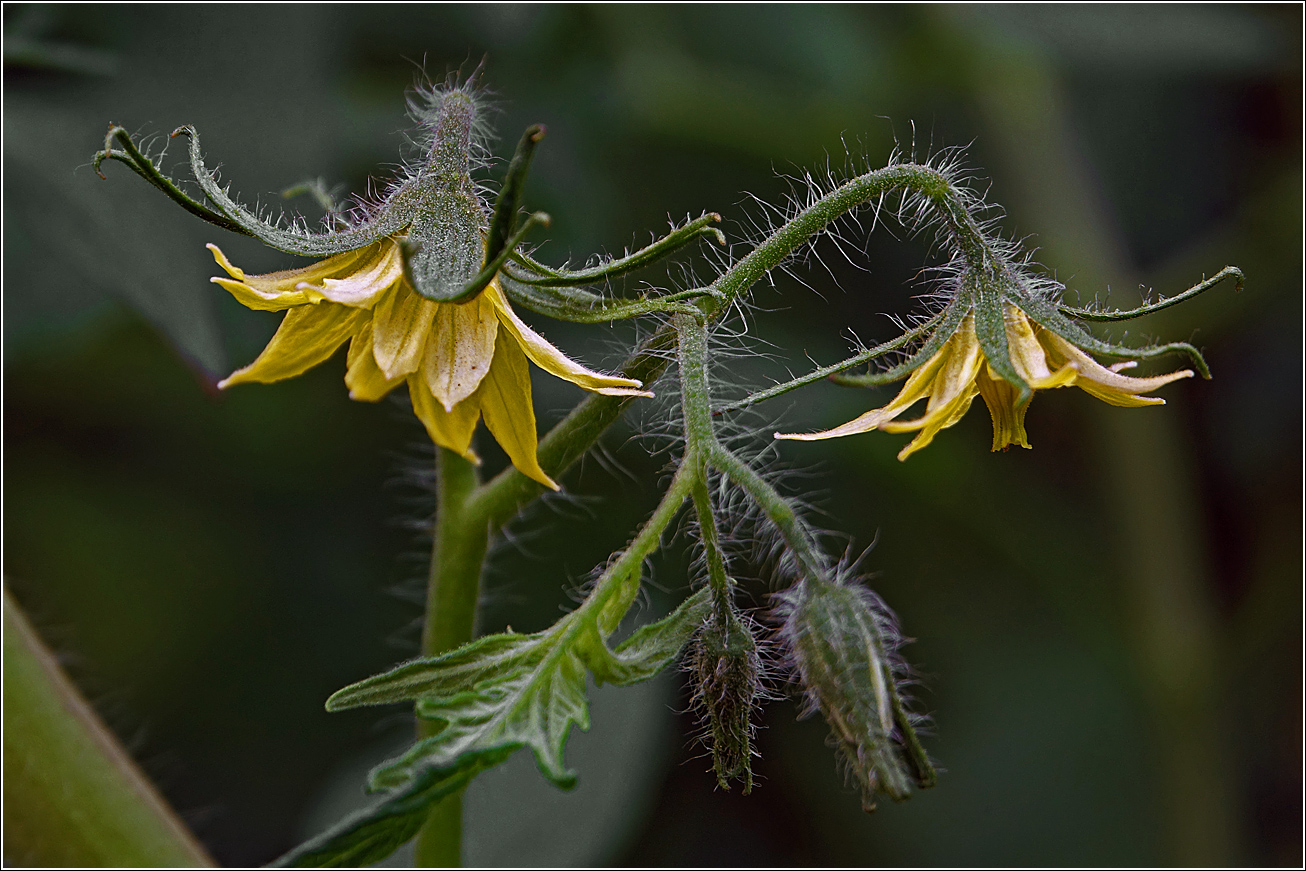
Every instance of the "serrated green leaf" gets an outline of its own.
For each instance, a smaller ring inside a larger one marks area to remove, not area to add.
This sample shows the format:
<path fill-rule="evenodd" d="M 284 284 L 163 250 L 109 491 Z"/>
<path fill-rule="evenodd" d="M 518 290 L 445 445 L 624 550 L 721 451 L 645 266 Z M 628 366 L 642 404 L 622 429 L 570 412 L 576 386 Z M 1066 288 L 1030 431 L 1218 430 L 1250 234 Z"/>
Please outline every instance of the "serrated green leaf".
<path fill-rule="evenodd" d="M 481 771 L 499 764 L 517 748 L 513 747 L 486 752 L 475 752 L 456 759 L 447 765 L 426 767 L 402 788 L 394 791 L 369 808 L 346 818 L 326 832 L 304 843 L 272 863 L 272 867 L 360 867 L 378 862 L 415 836 L 425 821 L 432 804 L 462 789 Z"/>
<path fill-rule="evenodd" d="M 621 685 L 627 685 L 650 679 L 673 662 L 698 627 L 706 618 L 710 610 L 709 590 L 705 588 L 686 599 L 673 613 L 655 623 L 642 626 L 608 655 L 605 662 L 592 662 L 590 666 L 597 679 Z"/>
<path fill-rule="evenodd" d="M 486 636 L 440 656 L 416 659 L 381 674 L 370 677 L 339 690 L 326 701 L 326 709 L 333 712 L 361 706 L 411 701 L 421 698 L 451 696 L 485 681 L 492 680 L 514 668 L 528 667 L 543 655 L 539 643 L 547 636 L 548 632 L 529 635 L 506 633 Z"/>
<path fill-rule="evenodd" d="M 497 764 L 519 748 L 530 747 L 542 774 L 559 788 L 572 789 L 578 777 L 564 765 L 564 748 L 572 726 L 590 727 L 585 676 L 592 671 L 597 680 L 625 685 L 649 679 L 671 663 L 709 610 L 707 591 L 699 591 L 662 621 L 641 628 L 613 651 L 600 634 L 601 611 L 581 607 L 544 632 L 531 635 L 501 634 L 485 637 L 441 656 L 415 660 L 340 690 L 327 701 L 328 710 L 401 702 L 415 702 L 418 716 L 443 723 L 439 732 L 414 744 L 407 752 L 373 770 L 369 788 L 392 791 L 372 808 L 353 817 L 284 858 L 279 864 L 323 866 L 375 862 L 416 834 L 431 803 L 463 787 L 480 771 Z"/>
<path fill-rule="evenodd" d="M 546 654 L 535 666 L 515 669 L 496 679 L 483 682 L 472 689 L 444 698 L 417 700 L 418 716 L 442 720 L 446 725 L 439 733 L 416 743 L 407 753 L 372 772 L 372 787 L 386 788 L 411 777 L 415 767 L 431 764 L 440 765 L 467 752 L 510 746 L 530 746 L 542 774 L 560 788 L 569 789 L 576 783 L 576 774 L 566 768 L 563 759 L 564 743 L 573 724 L 587 731 L 589 720 L 585 687 L 586 667 L 575 647 L 564 642 L 542 642 Z"/>

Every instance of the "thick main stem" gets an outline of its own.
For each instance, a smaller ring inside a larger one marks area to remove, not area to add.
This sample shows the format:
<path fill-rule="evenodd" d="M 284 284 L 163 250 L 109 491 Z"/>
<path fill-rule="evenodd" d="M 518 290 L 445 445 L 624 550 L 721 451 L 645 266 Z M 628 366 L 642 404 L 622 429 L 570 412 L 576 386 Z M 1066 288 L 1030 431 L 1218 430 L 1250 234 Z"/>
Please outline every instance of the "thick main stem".
<path fill-rule="evenodd" d="M 6 864 L 42 867 L 201 867 L 215 864 L 75 687 L 5 588 L 3 595 L 4 771 L 3 797 L 4 849 Z"/>
<path fill-rule="evenodd" d="M 470 642 L 474 636 L 480 577 L 488 543 L 488 525 L 468 516 L 468 502 L 479 483 L 475 466 L 458 454 L 443 448 L 436 448 L 436 484 L 437 502 L 429 573 L 427 603 L 422 639 L 422 656 L 435 656 Z M 425 824 L 417 836 L 415 858 L 417 867 L 457 867 L 461 865 L 462 793 L 457 793 L 442 800 L 432 808 Z M 432 722 L 418 718 L 418 738 L 428 737 L 439 728 Z"/>

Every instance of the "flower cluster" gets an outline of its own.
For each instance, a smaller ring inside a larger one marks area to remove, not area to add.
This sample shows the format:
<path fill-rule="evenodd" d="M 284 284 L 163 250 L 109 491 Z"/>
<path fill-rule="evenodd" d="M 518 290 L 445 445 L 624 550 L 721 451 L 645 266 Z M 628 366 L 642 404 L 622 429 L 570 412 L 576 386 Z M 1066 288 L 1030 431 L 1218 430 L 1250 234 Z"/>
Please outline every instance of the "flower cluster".
<path fill-rule="evenodd" d="M 345 380 L 352 399 L 375 402 L 406 381 L 414 410 L 435 443 L 477 461 L 470 444 L 477 421 L 481 418 L 515 466 L 530 478 L 557 490 L 557 484 L 541 469 L 536 456 L 536 428 L 527 358 L 547 372 L 602 395 L 649 395 L 638 380 L 597 373 L 569 358 L 521 320 L 513 311 L 496 280 L 467 303 L 439 303 L 416 294 L 405 277 L 400 246 L 389 238 L 360 249 L 332 256 L 307 267 L 261 275 L 249 275 L 231 264 L 215 244 L 208 246 L 230 278 L 212 278 L 249 309 L 287 311 L 281 326 L 259 357 L 218 384 L 223 388 L 246 382 L 273 382 L 296 376 L 327 359 L 348 339 L 350 343 Z"/>

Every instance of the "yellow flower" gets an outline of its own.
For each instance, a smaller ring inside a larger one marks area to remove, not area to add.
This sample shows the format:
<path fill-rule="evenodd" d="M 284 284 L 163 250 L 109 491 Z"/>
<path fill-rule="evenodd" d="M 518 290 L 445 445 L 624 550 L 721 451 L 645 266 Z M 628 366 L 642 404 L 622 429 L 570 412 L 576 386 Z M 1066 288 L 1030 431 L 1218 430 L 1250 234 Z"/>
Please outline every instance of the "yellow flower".
<path fill-rule="evenodd" d="M 529 477 L 555 490 L 559 487 L 541 468 L 536 455 L 537 437 L 527 358 L 548 372 L 593 392 L 621 396 L 651 396 L 637 380 L 594 372 L 573 361 L 515 316 L 496 279 L 474 298 L 464 303 L 439 303 L 418 295 L 406 282 L 398 243 L 388 238 L 358 249 L 330 257 L 304 268 L 251 276 L 231 264 L 215 244 L 207 246 L 230 278 L 212 278 L 249 309 L 287 312 L 278 330 L 258 358 L 219 383 L 220 389 L 247 382 L 269 383 L 292 377 L 328 359 L 346 339 L 350 340 L 345 380 L 352 399 L 375 402 L 406 381 L 414 410 L 435 443 L 479 463 L 471 447 L 472 432 L 481 418 L 517 469 Z"/>
<path fill-rule="evenodd" d="M 994 429 L 993 450 L 1004 450 L 1013 444 L 1029 448 L 1023 420 L 1030 400 L 1021 401 L 1019 389 L 998 373 L 985 356 L 976 333 L 974 313 L 967 313 L 941 348 L 912 372 L 899 394 L 884 407 L 872 410 L 845 424 L 822 432 L 802 434 L 776 434 L 776 439 L 819 440 L 876 430 L 919 433 L 897 456 L 900 461 L 929 444 L 940 430 L 950 427 L 962 418 L 977 395 L 983 398 L 990 411 Z M 1061 336 L 1031 322 L 1024 312 L 1007 301 L 1003 321 L 1010 368 L 1034 390 L 1074 386 L 1109 404 L 1128 407 L 1165 404 L 1163 398 L 1143 396 L 1172 381 L 1194 376 L 1188 369 L 1148 378 L 1136 378 L 1120 374 L 1121 370 L 1137 364 L 1130 362 L 1105 367 Z M 912 420 L 897 419 L 920 399 L 928 399 L 924 415 Z"/>

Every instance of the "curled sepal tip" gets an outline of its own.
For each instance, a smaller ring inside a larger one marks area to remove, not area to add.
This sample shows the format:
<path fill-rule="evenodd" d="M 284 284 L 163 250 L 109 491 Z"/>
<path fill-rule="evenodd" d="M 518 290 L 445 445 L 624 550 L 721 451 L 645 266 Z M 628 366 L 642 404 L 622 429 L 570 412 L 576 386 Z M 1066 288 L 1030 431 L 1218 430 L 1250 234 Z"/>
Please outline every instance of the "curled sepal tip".
<path fill-rule="evenodd" d="M 227 230 L 245 235 L 254 235 L 225 215 L 211 209 L 188 195 L 173 181 L 158 169 L 157 165 L 140 150 L 127 130 L 116 124 L 111 124 L 105 138 L 105 148 L 93 155 L 92 168 L 101 179 L 108 179 L 100 169 L 104 160 L 114 160 L 122 163 L 191 213 L 208 222 Z"/>
<path fill-rule="evenodd" d="M 1164 297 L 1154 302 L 1146 303 L 1131 310 L 1106 310 L 1094 308 L 1079 308 L 1062 304 L 1058 306 L 1062 312 L 1073 317 L 1091 321 L 1113 321 L 1134 319 L 1173 306 L 1196 296 L 1210 289 L 1226 279 L 1233 278 L 1235 285 L 1233 290 L 1237 293 L 1244 289 L 1245 275 L 1237 266 L 1226 266 L 1214 275 L 1186 290 L 1171 297 Z"/>
<path fill-rule="evenodd" d="M 502 188 L 496 201 L 486 247 L 485 265 L 487 266 L 499 256 L 515 232 L 526 178 L 535 148 L 544 137 L 546 132 L 544 125 L 537 124 L 527 128 L 519 142 L 506 174 Z"/>

